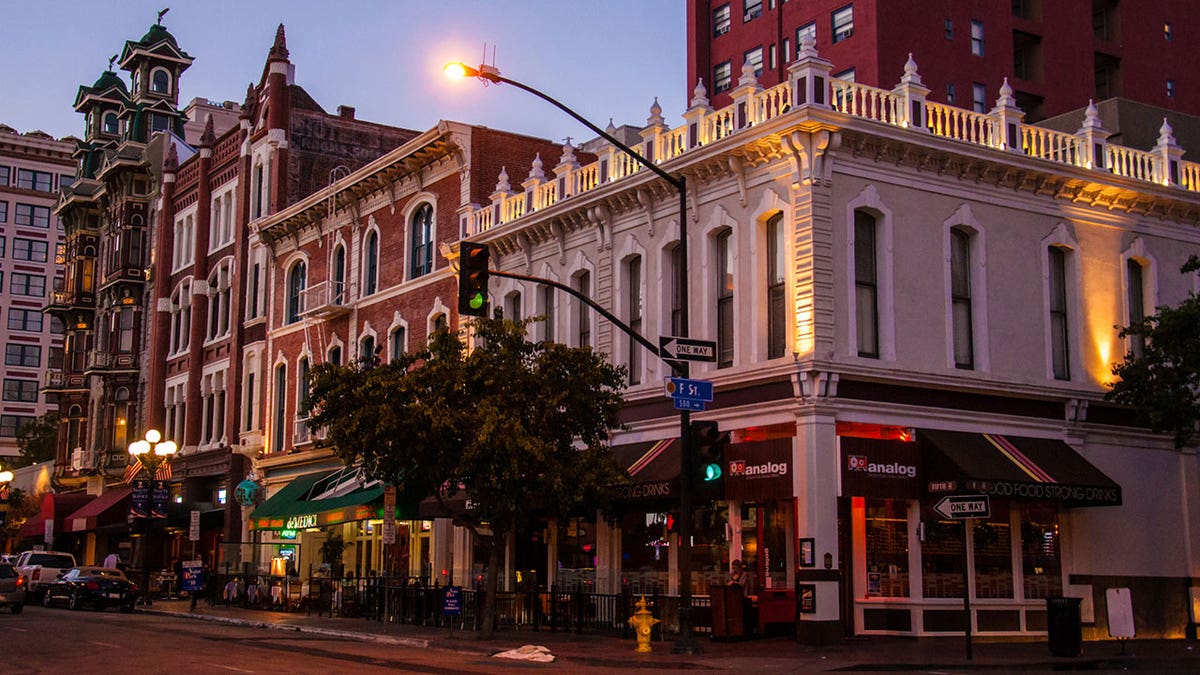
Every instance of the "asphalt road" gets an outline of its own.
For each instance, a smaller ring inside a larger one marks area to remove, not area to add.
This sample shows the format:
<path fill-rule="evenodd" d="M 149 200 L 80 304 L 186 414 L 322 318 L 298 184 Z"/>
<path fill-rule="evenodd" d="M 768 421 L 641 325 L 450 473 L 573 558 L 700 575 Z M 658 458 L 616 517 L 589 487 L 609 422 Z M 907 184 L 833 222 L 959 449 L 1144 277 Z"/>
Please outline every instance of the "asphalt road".
<path fill-rule="evenodd" d="M 545 665 L 501 661 L 473 653 L 372 643 L 313 635 L 182 620 L 175 618 L 136 613 L 128 615 L 115 612 L 73 611 L 29 606 L 19 616 L 0 611 L 0 671 L 8 675 L 55 673 L 78 675 L 89 673 L 185 674 L 254 673 L 318 674 L 407 672 L 448 673 L 547 670 Z"/>

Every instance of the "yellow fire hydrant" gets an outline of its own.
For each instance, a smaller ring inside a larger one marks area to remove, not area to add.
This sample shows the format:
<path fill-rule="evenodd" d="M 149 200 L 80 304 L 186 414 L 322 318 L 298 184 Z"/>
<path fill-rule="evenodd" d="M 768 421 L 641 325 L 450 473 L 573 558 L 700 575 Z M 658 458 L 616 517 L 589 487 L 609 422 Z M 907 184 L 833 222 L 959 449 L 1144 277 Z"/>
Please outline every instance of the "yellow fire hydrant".
<path fill-rule="evenodd" d="M 628 619 L 628 623 L 635 628 L 637 643 L 635 652 L 644 653 L 651 652 L 651 628 L 661 621 L 653 617 L 652 613 L 647 607 L 645 599 L 643 595 L 636 605 L 635 614 Z"/>

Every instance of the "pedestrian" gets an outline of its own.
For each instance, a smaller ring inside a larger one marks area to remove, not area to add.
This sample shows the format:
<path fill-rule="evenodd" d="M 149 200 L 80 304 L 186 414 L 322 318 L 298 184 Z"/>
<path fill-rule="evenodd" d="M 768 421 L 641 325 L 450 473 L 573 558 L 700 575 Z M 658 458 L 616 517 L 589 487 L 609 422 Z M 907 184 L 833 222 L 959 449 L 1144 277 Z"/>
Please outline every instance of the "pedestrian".
<path fill-rule="evenodd" d="M 110 569 L 118 569 L 121 563 L 120 556 L 115 552 L 110 552 L 105 558 L 103 562 L 103 567 Z"/>
<path fill-rule="evenodd" d="M 745 582 L 744 575 L 744 565 L 740 559 L 734 559 L 731 564 L 731 570 L 728 582 L 728 585 L 733 586 L 743 586 Z"/>

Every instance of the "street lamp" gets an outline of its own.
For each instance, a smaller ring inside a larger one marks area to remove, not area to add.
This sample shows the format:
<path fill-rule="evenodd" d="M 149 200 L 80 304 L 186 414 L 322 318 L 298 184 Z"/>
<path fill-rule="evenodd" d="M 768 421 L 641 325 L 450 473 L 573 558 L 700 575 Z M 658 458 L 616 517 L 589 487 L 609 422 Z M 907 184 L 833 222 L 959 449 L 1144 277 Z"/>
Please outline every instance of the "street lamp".
<path fill-rule="evenodd" d="M 152 428 L 146 431 L 144 439 L 131 442 L 127 449 L 132 461 L 132 475 L 145 471 L 147 479 L 147 500 L 153 503 L 154 482 L 161 468 L 169 463 L 178 450 L 177 444 L 173 440 L 162 441 L 162 434 L 157 430 Z M 142 540 L 137 549 L 137 557 L 143 572 L 144 604 L 150 605 L 150 573 L 146 558 L 146 541 Z M 142 534 L 148 539 L 151 529 L 148 522 Z M 151 513 L 148 507 L 147 516 L 152 517 Z"/>
<path fill-rule="evenodd" d="M 444 75 L 452 79 L 474 77 L 486 84 L 508 84 L 533 95 L 553 105 L 598 135 L 662 179 L 677 190 L 679 210 L 679 265 L 676 282 L 680 301 L 680 316 L 679 337 L 687 338 L 689 334 L 688 247 L 686 192 L 686 177 L 672 175 L 557 100 L 534 88 L 501 75 L 498 67 L 482 64 L 474 68 L 461 62 L 449 62 L 443 68 Z M 692 479 L 692 455 L 689 411 L 680 410 L 681 469 L 680 474 L 680 512 L 678 569 L 680 582 L 679 638 L 673 648 L 674 653 L 700 653 L 693 631 L 691 594 Z M 689 377 L 689 367 L 686 361 L 670 362 L 671 367 L 682 377 Z"/>
<path fill-rule="evenodd" d="M 0 470 L 0 503 L 7 503 L 8 497 L 9 486 L 15 475 L 9 470 Z"/>

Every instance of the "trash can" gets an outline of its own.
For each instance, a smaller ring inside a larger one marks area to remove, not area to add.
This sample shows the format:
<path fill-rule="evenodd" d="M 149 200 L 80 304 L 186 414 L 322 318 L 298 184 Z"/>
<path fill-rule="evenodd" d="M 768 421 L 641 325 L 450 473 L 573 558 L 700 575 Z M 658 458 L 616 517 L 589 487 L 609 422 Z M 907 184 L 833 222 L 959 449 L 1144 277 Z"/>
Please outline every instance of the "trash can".
<path fill-rule="evenodd" d="M 1081 655 L 1082 636 L 1081 621 L 1081 598 L 1065 597 L 1046 597 L 1047 613 L 1047 629 L 1050 655 L 1061 657 L 1076 657 Z"/>
<path fill-rule="evenodd" d="M 744 591 L 740 585 L 710 585 L 710 592 L 712 619 L 712 638 L 719 639 L 740 638 L 745 635 L 744 612 Z"/>

